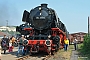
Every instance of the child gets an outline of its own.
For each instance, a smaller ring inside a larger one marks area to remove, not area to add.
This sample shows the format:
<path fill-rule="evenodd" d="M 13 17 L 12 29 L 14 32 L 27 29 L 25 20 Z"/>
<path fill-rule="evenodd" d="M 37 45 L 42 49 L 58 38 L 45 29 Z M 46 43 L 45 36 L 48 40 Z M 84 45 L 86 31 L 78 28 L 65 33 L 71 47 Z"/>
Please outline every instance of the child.
<path fill-rule="evenodd" d="M 12 40 L 10 38 L 9 45 L 9 52 L 12 52 L 13 51 L 12 44 Z"/>

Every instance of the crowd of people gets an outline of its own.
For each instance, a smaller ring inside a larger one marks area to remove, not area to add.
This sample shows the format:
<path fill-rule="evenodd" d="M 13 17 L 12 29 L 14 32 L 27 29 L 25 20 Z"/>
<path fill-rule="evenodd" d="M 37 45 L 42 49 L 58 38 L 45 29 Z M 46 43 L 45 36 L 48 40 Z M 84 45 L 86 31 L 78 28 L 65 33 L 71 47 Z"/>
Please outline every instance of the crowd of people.
<path fill-rule="evenodd" d="M 26 55 L 28 53 L 27 44 L 28 44 L 28 40 L 26 39 L 24 35 L 22 35 L 22 36 L 19 40 L 19 45 L 17 55 L 18 58 L 18 54 L 20 53 L 20 50 L 22 55 Z"/>
<path fill-rule="evenodd" d="M 7 49 L 8 51 L 9 52 L 13 52 L 14 46 L 14 45 L 16 41 L 15 37 L 13 35 L 11 38 L 7 38 L 5 34 L 4 36 L 1 40 L 0 53 L 1 56 L 1 50 L 3 50 L 5 55 L 6 51 Z M 18 50 L 16 54 L 16 55 L 18 58 L 20 53 L 22 54 L 20 55 L 25 55 L 30 51 L 27 49 L 28 41 L 24 35 L 22 35 L 21 38 L 20 38 L 17 40 L 18 44 Z M 67 37 L 64 41 L 64 51 L 67 51 L 69 45 L 69 41 Z M 76 51 L 77 49 L 77 39 L 75 37 L 73 41 L 74 43 L 74 47 Z"/>
<path fill-rule="evenodd" d="M 0 54 L 3 49 L 5 55 L 6 54 L 6 50 L 8 50 L 8 52 L 10 52 L 10 53 L 13 52 L 13 51 L 16 42 L 18 44 L 18 50 L 16 54 L 18 58 L 18 54 L 20 54 L 20 51 L 22 55 L 26 55 L 28 51 L 27 49 L 28 40 L 25 37 L 24 35 L 21 36 L 21 38 L 19 38 L 17 41 L 16 38 L 13 36 L 9 38 L 6 37 L 6 35 L 4 35 L 4 37 L 1 39 L 1 46 L 0 47 L 1 50 L 0 50 Z M 22 52 L 21 52 L 22 51 Z"/>
<path fill-rule="evenodd" d="M 5 55 L 7 48 L 9 52 L 12 52 L 13 51 L 14 43 L 16 39 L 15 39 L 13 35 L 10 39 L 6 37 L 6 35 L 4 35 L 4 36 L 1 40 L 1 46 L 3 51 L 4 49 L 4 53 Z"/>

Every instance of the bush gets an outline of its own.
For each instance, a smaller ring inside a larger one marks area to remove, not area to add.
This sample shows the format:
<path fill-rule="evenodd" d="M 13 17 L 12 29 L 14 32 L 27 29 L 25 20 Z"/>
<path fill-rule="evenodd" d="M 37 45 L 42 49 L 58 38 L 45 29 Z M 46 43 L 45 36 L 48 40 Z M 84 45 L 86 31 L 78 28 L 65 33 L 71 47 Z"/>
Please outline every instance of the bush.
<path fill-rule="evenodd" d="M 90 54 L 90 35 L 88 36 L 87 34 L 84 38 L 84 40 L 83 44 L 81 48 L 81 53 L 85 54 L 86 55 Z"/>

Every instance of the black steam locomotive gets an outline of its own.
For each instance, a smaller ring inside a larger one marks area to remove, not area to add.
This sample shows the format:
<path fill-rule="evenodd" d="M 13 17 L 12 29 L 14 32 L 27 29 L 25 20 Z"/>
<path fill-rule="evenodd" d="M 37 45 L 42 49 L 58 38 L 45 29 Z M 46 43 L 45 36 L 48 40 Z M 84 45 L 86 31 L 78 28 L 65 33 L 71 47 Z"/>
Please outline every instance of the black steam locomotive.
<path fill-rule="evenodd" d="M 53 9 L 47 7 L 47 4 L 41 4 L 41 6 L 38 6 L 33 9 L 29 12 L 25 10 L 23 14 L 23 16 L 22 21 L 26 23 L 24 24 L 23 24 L 17 27 L 16 30 L 17 31 L 21 33 L 21 35 L 25 35 L 28 40 L 29 41 L 28 46 L 30 46 L 30 51 L 33 50 L 31 51 L 36 50 L 34 51 L 39 50 L 46 50 L 46 52 L 50 52 L 50 51 L 54 50 L 58 50 L 56 49 L 60 48 L 61 45 L 59 44 L 62 43 L 62 45 L 64 40 L 67 36 L 68 38 L 68 32 L 64 24 L 61 22 L 56 13 Z M 37 44 L 38 44 L 39 44 L 38 46 L 40 47 L 35 49 L 33 48 L 37 47 Z M 48 41 L 48 36 L 50 36 L 50 38 Z M 31 43 L 31 41 L 36 41 L 33 43 Z M 43 43 L 41 44 L 40 45 L 41 41 L 43 41 Z M 43 48 L 40 46 L 43 44 Z M 36 46 L 34 46 L 35 44 Z M 48 47 L 49 44 L 49 48 Z M 35 47 L 32 47 L 33 46 Z M 49 51 L 48 50 L 49 49 Z"/>

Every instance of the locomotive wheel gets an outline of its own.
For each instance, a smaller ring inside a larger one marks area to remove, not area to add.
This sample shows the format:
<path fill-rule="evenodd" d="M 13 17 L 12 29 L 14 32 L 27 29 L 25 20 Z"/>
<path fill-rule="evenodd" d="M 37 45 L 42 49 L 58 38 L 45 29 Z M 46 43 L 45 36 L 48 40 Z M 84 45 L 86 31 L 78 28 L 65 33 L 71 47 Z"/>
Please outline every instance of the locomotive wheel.
<path fill-rule="evenodd" d="M 56 46 L 55 52 L 59 51 L 58 50 L 58 48 Z"/>
<path fill-rule="evenodd" d="M 56 53 L 58 51 L 60 47 L 60 43 L 58 43 L 56 47 L 56 51 L 55 49 Z"/>
<path fill-rule="evenodd" d="M 58 50 L 60 47 L 60 43 L 58 43 Z"/>
<path fill-rule="evenodd" d="M 60 43 L 60 38 L 57 34 L 57 36 L 53 37 L 54 42 L 58 43 L 59 41 Z"/>
<path fill-rule="evenodd" d="M 60 37 L 58 35 L 53 38 L 53 39 L 55 43 L 53 44 L 56 44 L 55 51 L 57 52 L 60 47 Z"/>
<path fill-rule="evenodd" d="M 30 51 L 29 55 L 31 56 L 32 54 Z"/>

